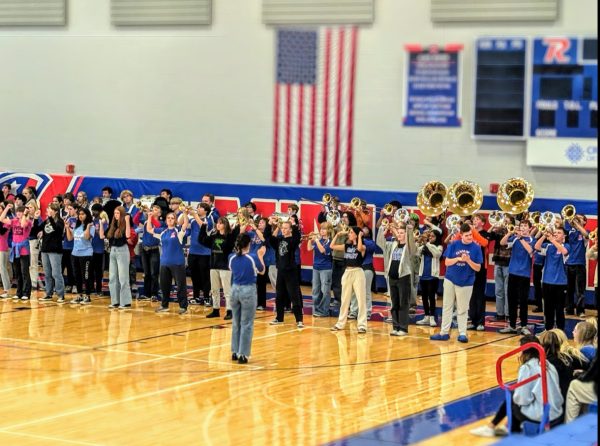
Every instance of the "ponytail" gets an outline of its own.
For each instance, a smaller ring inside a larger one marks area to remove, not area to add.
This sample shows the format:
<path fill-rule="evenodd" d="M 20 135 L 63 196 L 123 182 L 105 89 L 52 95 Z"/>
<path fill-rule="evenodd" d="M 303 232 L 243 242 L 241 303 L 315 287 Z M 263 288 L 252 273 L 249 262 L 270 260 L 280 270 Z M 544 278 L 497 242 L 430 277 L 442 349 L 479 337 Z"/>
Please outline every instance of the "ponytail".
<path fill-rule="evenodd" d="M 236 239 L 234 247 L 234 250 L 237 256 L 242 255 L 243 250 L 247 248 L 250 244 L 251 240 L 250 236 L 246 233 L 240 233 Z"/>

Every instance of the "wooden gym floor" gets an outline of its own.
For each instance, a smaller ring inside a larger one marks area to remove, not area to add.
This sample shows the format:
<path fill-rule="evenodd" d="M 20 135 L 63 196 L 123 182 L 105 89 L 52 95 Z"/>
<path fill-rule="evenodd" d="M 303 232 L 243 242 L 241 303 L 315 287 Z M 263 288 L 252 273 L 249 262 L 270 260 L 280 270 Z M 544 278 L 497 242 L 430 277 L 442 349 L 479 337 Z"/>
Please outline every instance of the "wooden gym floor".
<path fill-rule="evenodd" d="M 434 328 L 411 325 L 408 338 L 390 338 L 390 324 L 370 321 L 367 335 L 358 335 L 352 320 L 345 331 L 333 334 L 329 329 L 335 319 L 305 317 L 306 328 L 297 330 L 291 314 L 286 314 L 286 324 L 271 327 L 272 312 L 257 313 L 250 363 L 242 366 L 231 361 L 230 343 L 231 321 L 204 318 L 210 309 L 191 305 L 189 315 L 177 316 L 177 304 L 171 304 L 171 313 L 154 315 L 155 303 L 135 301 L 130 311 L 108 311 L 109 298 L 95 298 L 90 306 L 38 302 L 35 298 L 29 302 L 0 300 L 0 445 L 221 445 L 238 444 L 261 445 L 315 445 L 331 442 L 400 419 L 432 409 L 442 416 L 445 404 L 496 387 L 495 358 L 517 345 L 517 337 L 488 332 L 471 332 L 469 344 L 458 344 L 455 331 L 450 342 L 433 342 L 428 339 Z M 473 422 L 441 435 L 429 431 L 413 437 L 427 444 L 490 444 L 490 440 L 468 436 Z M 516 366 L 507 368 L 508 377 L 515 377 Z M 383 296 L 375 294 L 375 300 L 384 300 Z"/>

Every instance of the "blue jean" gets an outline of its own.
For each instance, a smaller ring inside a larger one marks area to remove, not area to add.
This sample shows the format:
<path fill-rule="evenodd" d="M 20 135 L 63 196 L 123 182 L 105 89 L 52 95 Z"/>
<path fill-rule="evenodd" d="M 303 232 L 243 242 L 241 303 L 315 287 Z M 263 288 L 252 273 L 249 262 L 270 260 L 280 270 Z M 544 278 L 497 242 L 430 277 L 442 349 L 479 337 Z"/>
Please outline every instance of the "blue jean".
<path fill-rule="evenodd" d="M 324 270 L 313 270 L 312 285 L 313 309 L 313 314 L 324 316 L 329 316 L 330 297 L 332 281 L 332 269 Z"/>
<path fill-rule="evenodd" d="M 508 273 L 509 266 L 503 266 L 495 265 L 494 276 L 495 274 L 495 288 L 496 306 L 496 310 L 497 316 L 507 316 L 509 315 L 507 294 L 508 290 L 508 281 L 509 271 Z"/>
<path fill-rule="evenodd" d="M 64 297 L 65 290 L 64 289 L 64 279 L 62 273 L 62 253 L 48 253 L 42 252 L 42 263 L 45 276 L 45 288 L 46 296 L 52 296 L 54 291 L 60 297 Z"/>
<path fill-rule="evenodd" d="M 130 256 L 127 244 L 119 247 L 112 246 L 110 251 L 109 274 L 109 289 L 112 305 L 130 305 L 132 300 L 129 278 L 129 270 Z"/>
<path fill-rule="evenodd" d="M 249 356 L 251 351 L 251 344 L 253 335 L 255 314 L 257 302 L 257 297 L 256 284 L 250 285 L 233 285 L 231 293 L 232 321 L 232 338 L 231 345 L 232 353 L 239 355 Z"/>

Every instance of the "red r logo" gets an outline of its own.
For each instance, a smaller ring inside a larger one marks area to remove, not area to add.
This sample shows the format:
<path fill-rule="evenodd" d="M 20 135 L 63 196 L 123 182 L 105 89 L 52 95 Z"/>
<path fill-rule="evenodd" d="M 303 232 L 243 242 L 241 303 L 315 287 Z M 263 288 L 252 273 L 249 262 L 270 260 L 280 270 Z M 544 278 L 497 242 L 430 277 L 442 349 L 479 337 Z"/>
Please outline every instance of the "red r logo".
<path fill-rule="evenodd" d="M 555 61 L 562 64 L 568 63 L 570 61 L 570 57 L 564 54 L 569 50 L 571 46 L 570 38 L 562 37 L 554 37 L 550 38 L 544 38 L 543 42 L 547 47 L 546 52 L 544 57 L 544 61 L 547 65 Z"/>

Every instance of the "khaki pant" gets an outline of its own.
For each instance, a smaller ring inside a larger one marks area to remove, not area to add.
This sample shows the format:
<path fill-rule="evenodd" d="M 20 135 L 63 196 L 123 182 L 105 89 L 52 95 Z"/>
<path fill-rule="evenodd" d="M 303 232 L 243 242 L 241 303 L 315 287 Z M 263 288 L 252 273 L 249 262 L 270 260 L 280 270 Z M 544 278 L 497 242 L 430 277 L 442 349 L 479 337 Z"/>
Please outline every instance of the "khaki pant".
<path fill-rule="evenodd" d="M 211 269 L 210 272 L 211 289 L 212 299 L 212 306 L 214 310 L 220 308 L 220 289 L 223 288 L 223 292 L 226 302 L 226 310 L 231 310 L 231 304 L 230 300 L 231 294 L 231 271 L 227 270 Z"/>
<path fill-rule="evenodd" d="M 593 402 L 597 402 L 597 396 L 594 391 L 594 382 L 585 382 L 577 380 L 573 380 L 570 385 L 567 395 L 566 401 L 565 422 L 567 423 L 575 419 L 581 414 L 582 406 Z"/>
<path fill-rule="evenodd" d="M 361 267 L 356 268 L 346 268 L 341 280 L 342 292 L 342 302 L 341 302 L 339 318 L 336 324 L 339 328 L 344 328 L 347 320 L 353 291 L 355 293 L 358 304 L 358 311 L 357 324 L 358 328 L 367 328 L 366 295 L 366 283 L 365 272 Z"/>
<path fill-rule="evenodd" d="M 442 318 L 440 334 L 448 334 L 451 327 L 453 310 L 456 303 L 457 310 L 457 321 L 459 334 L 467 334 L 467 313 L 472 292 L 472 286 L 457 286 L 447 279 L 444 279 L 443 290 L 443 299 Z"/>

